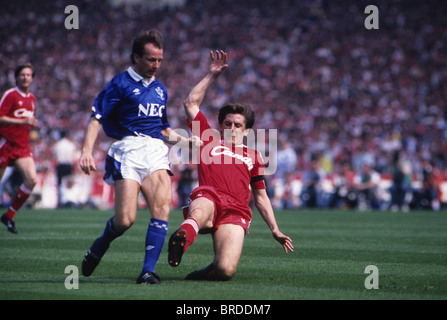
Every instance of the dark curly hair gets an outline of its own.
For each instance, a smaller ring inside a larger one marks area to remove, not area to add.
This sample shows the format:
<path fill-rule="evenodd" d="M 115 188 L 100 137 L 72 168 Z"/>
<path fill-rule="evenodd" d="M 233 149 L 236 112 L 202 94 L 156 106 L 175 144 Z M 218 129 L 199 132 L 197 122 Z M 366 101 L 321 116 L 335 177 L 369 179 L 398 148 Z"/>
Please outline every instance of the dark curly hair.
<path fill-rule="evenodd" d="M 228 103 L 221 107 L 219 111 L 218 118 L 219 124 L 222 124 L 227 114 L 240 114 L 245 117 L 246 127 L 247 129 L 252 128 L 254 125 L 255 119 L 255 115 L 251 108 L 247 105 L 239 103 Z"/>

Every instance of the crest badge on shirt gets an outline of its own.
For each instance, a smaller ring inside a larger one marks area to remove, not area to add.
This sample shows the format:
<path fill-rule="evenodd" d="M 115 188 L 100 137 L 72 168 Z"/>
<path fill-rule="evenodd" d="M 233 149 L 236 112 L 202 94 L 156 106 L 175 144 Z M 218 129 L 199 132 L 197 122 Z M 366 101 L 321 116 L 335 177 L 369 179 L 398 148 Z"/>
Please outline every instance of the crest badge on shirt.
<path fill-rule="evenodd" d="M 161 100 L 163 101 L 165 100 L 164 96 L 163 91 L 160 87 L 158 87 L 155 89 Z"/>

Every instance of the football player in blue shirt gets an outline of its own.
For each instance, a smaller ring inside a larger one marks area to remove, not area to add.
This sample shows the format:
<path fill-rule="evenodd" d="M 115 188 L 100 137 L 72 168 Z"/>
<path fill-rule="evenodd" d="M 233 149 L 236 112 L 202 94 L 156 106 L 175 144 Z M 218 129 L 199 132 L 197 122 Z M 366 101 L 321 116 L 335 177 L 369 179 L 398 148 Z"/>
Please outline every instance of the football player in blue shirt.
<path fill-rule="evenodd" d="M 120 236 L 131 227 L 136 218 L 139 192 L 141 191 L 151 212 L 151 216 L 146 237 L 146 250 L 142 272 L 137 279 L 138 284 L 156 284 L 161 282 L 154 270 L 164 243 L 167 231 L 171 200 L 171 190 L 170 169 L 168 157 L 168 148 L 164 142 L 181 146 L 185 144 L 198 146 L 202 142 L 195 137 L 188 138 L 180 136 L 170 128 L 166 109 L 168 97 L 167 89 L 155 76 L 163 59 L 163 36 L 159 31 L 153 29 L 139 33 L 133 42 L 131 56 L 132 66 L 126 71 L 113 78 L 99 94 L 95 100 L 92 109 L 93 113 L 86 130 L 79 167 L 87 174 L 96 170 L 93 154 L 94 145 L 101 127 L 107 135 L 118 140 L 111 145 L 107 155 L 104 180 L 115 187 L 115 215 L 107 221 L 104 232 L 92 245 L 85 256 L 82 265 L 82 274 L 87 277 L 91 275 L 108 248 L 111 241 Z"/>

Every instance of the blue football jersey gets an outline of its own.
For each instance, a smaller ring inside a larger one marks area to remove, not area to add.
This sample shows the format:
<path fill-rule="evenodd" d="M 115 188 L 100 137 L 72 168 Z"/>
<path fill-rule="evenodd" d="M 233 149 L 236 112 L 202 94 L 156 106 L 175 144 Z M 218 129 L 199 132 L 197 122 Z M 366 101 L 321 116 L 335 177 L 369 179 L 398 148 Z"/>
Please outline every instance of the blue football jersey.
<path fill-rule="evenodd" d="M 119 140 L 126 136 L 148 136 L 163 140 L 161 130 L 171 127 L 168 120 L 166 108 L 168 97 L 167 89 L 161 82 L 154 78 L 147 87 L 141 82 L 137 82 L 129 73 L 129 71 L 125 71 L 112 79 L 98 95 L 93 104 L 92 109 L 94 117 L 102 124 L 104 132 L 109 136 Z"/>

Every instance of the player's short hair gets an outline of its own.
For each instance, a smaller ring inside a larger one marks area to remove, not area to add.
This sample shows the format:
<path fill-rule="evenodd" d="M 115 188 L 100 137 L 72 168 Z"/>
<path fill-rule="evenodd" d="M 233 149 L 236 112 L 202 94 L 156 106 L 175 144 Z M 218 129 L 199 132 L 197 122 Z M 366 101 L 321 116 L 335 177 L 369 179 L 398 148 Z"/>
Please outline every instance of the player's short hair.
<path fill-rule="evenodd" d="M 222 124 L 227 114 L 241 114 L 245 119 L 245 125 L 247 129 L 251 128 L 254 126 L 255 118 L 255 114 L 250 107 L 250 106 L 244 104 L 238 103 L 226 103 L 219 111 L 218 118 L 219 124 Z"/>
<path fill-rule="evenodd" d="M 146 44 L 151 43 L 156 47 L 163 50 L 163 44 L 164 40 L 163 36 L 161 32 L 155 29 L 149 29 L 151 30 L 141 31 L 134 39 L 132 45 L 132 51 L 130 56 L 132 64 L 135 64 L 134 54 L 141 56 L 144 54 Z"/>
<path fill-rule="evenodd" d="M 34 79 L 35 74 L 33 66 L 32 67 L 31 63 L 27 62 L 27 63 L 22 64 L 16 67 L 15 72 L 14 74 L 16 79 L 17 79 L 20 74 L 24 68 L 30 68 L 32 71 L 32 76 Z"/>

